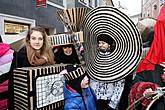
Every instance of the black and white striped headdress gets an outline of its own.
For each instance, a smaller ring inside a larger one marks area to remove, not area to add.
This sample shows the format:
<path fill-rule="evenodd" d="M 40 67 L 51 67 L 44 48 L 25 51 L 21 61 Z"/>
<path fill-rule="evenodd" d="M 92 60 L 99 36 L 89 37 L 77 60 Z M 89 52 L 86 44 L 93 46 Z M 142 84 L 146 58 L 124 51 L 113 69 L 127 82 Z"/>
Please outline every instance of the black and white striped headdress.
<path fill-rule="evenodd" d="M 76 69 L 76 70 L 68 72 L 69 73 L 64 74 L 64 77 L 66 81 L 69 81 L 77 78 L 86 73 L 85 72 L 85 71 L 83 67 L 81 66 L 77 68 Z"/>
<path fill-rule="evenodd" d="M 85 18 L 84 25 L 84 36 L 85 52 L 85 57 L 87 69 L 87 72 L 91 78 L 99 81 L 108 82 L 113 82 L 119 80 L 120 80 L 125 77 L 129 74 L 133 72 L 140 61 L 142 52 L 142 40 L 138 30 L 135 25 L 130 18 L 119 10 L 113 7 L 109 6 L 102 6 L 91 10 L 87 14 Z M 102 34 L 106 34 L 110 36 L 114 40 L 115 44 L 115 48 L 113 52 L 106 55 L 102 54 L 101 53 L 97 51 L 97 37 Z"/>

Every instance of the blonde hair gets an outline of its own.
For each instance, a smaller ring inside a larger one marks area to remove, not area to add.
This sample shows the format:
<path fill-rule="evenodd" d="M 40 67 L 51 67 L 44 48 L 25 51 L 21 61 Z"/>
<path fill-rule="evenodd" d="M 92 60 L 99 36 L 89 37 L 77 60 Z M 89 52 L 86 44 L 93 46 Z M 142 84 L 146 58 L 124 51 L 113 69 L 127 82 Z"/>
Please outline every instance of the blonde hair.
<path fill-rule="evenodd" d="M 54 56 L 51 45 L 50 44 L 48 41 L 48 37 L 46 33 L 44 28 L 40 27 L 36 26 L 38 27 L 34 27 L 29 30 L 26 37 L 25 41 L 26 45 L 31 45 L 29 44 L 31 35 L 33 32 L 33 31 L 37 31 L 41 33 L 43 37 L 43 46 L 41 48 L 41 55 L 46 55 L 47 59 L 48 57 L 48 62 L 53 62 L 54 60 Z"/>

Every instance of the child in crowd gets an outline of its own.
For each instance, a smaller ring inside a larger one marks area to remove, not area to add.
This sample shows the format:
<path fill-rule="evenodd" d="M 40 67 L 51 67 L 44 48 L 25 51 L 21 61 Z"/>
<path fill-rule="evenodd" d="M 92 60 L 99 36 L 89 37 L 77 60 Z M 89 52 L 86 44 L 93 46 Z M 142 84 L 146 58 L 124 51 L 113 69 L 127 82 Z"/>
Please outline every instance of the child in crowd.
<path fill-rule="evenodd" d="M 64 92 L 65 103 L 64 110 L 96 110 L 96 98 L 94 93 L 92 89 L 90 88 L 89 83 L 89 78 L 84 69 L 82 66 L 74 65 L 69 65 L 65 67 L 68 73 L 64 74 L 65 81 Z"/>

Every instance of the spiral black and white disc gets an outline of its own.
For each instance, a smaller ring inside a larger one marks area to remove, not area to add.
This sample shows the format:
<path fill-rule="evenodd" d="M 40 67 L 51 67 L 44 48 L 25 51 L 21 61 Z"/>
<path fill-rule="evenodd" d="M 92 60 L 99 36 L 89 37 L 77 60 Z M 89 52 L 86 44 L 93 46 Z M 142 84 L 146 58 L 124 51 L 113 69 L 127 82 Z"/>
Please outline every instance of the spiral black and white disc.
<path fill-rule="evenodd" d="M 84 35 L 85 53 L 85 57 L 87 69 L 87 72 L 91 78 L 99 81 L 106 82 L 112 82 L 117 81 L 124 78 L 125 77 L 129 74 L 133 72 L 139 63 L 141 58 L 142 50 L 142 40 L 138 30 L 132 20 L 125 14 L 119 10 L 113 7 L 109 6 L 103 6 L 95 8 L 89 11 L 85 17 L 84 24 Z M 101 34 L 106 34 L 113 38 L 115 42 L 115 48 L 113 52 L 108 54 L 103 54 L 97 51 L 97 36 Z"/>

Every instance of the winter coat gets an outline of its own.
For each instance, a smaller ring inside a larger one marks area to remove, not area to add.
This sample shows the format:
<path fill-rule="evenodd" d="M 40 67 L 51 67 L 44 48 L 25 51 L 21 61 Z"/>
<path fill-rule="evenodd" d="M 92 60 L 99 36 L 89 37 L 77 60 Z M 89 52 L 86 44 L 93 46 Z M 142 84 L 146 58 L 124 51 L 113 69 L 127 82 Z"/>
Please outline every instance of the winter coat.
<path fill-rule="evenodd" d="M 69 90 L 66 86 L 65 84 L 64 89 L 64 93 L 65 103 L 64 110 L 96 110 L 96 96 L 94 94 L 93 90 L 89 87 L 85 89 L 84 90 L 82 94 L 81 94 L 77 92 L 73 92 Z M 83 99 L 82 97 L 83 95 Z"/>

